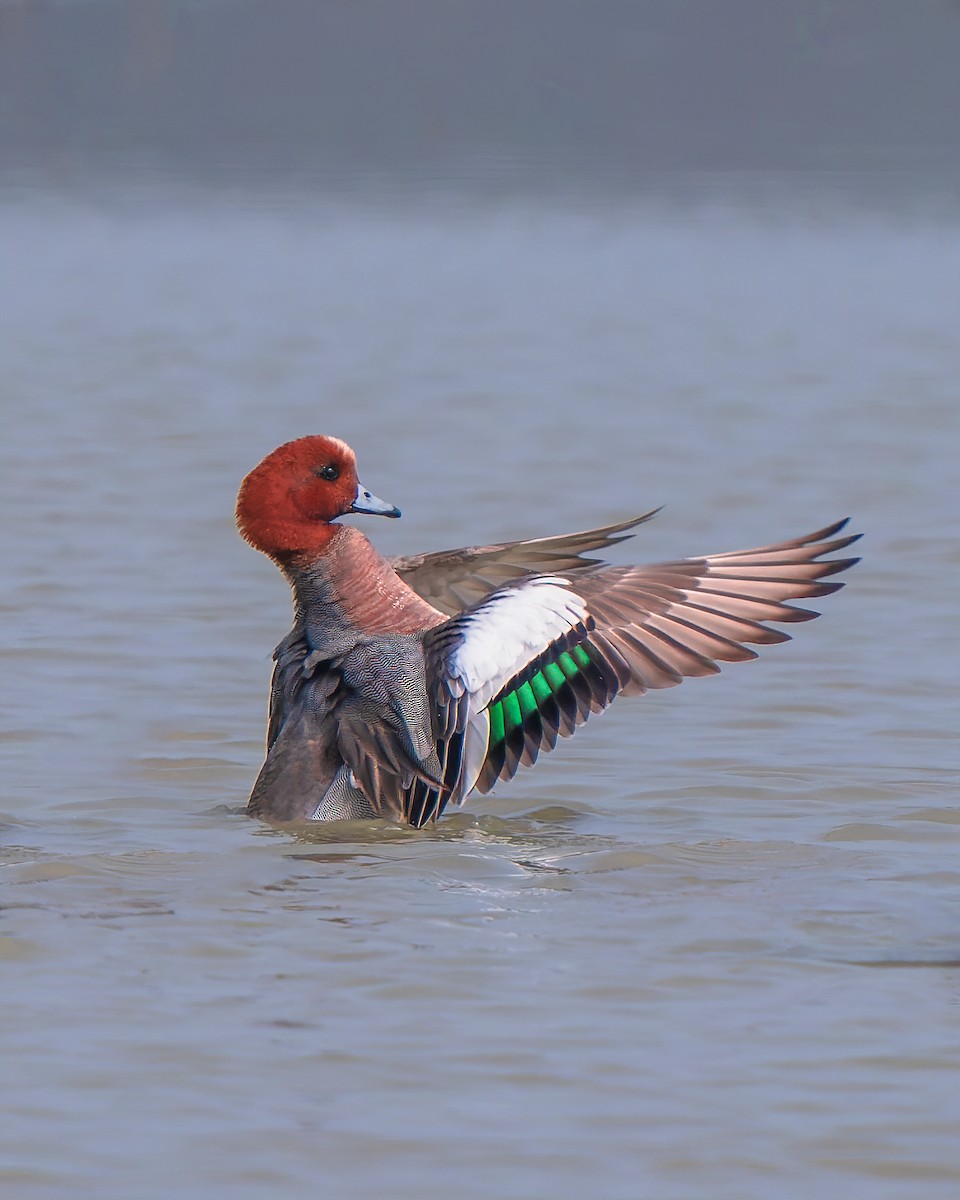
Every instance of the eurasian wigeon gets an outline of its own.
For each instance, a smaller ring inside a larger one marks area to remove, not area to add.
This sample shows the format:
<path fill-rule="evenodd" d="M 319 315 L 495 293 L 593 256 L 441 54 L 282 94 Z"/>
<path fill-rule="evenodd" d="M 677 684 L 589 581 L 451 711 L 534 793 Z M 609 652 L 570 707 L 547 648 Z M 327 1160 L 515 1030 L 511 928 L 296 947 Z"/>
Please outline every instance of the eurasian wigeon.
<path fill-rule="evenodd" d="M 614 544 L 655 513 L 581 533 L 390 559 L 383 558 L 358 529 L 334 522 L 347 513 L 400 517 L 399 509 L 373 495 L 358 480 L 354 451 L 336 437 L 307 436 L 278 447 L 245 477 L 239 492 L 236 516 L 242 537 L 275 561 L 294 589 L 294 626 L 275 650 L 266 757 L 249 800 L 249 813 L 274 821 L 389 818 L 420 827 L 475 790 L 486 793 L 622 695 L 638 694 L 718 671 L 718 664 L 756 658 L 748 645 L 788 641 L 788 635 L 761 622 L 796 623 L 819 615 L 783 601 L 827 595 L 843 585 L 822 580 L 852 566 L 858 558 L 820 559 L 853 543 L 843 520 L 809 535 L 758 548 L 642 566 L 612 567 L 586 553 Z"/>

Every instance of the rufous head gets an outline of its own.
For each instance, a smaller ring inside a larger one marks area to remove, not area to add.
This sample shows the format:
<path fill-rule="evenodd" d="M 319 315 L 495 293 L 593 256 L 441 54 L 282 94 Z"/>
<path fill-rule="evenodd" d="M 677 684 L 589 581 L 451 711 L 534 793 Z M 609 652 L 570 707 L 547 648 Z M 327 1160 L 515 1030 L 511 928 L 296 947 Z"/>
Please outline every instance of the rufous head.
<path fill-rule="evenodd" d="M 252 545 L 282 564 L 293 559 L 323 553 L 334 533 L 329 523 L 348 513 L 363 513 L 393 517 L 401 516 L 399 510 L 376 497 L 360 484 L 357 475 L 355 453 L 345 442 L 331 436 L 311 435 L 286 443 L 267 455 L 242 481 L 237 500 L 236 519 L 240 533 Z"/>

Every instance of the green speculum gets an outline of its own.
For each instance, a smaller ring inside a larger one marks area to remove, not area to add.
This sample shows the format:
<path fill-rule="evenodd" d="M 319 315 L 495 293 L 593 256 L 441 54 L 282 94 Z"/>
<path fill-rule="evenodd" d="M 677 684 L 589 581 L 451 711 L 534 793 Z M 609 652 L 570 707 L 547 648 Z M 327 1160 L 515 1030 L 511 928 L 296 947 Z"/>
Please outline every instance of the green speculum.
<path fill-rule="evenodd" d="M 592 663 L 584 645 L 577 645 L 556 655 L 555 660 L 546 662 L 527 680 L 489 705 L 488 710 L 490 721 L 489 748 L 495 748 L 501 743 L 531 715 L 542 710 L 566 684 L 568 680 L 576 677 Z"/>

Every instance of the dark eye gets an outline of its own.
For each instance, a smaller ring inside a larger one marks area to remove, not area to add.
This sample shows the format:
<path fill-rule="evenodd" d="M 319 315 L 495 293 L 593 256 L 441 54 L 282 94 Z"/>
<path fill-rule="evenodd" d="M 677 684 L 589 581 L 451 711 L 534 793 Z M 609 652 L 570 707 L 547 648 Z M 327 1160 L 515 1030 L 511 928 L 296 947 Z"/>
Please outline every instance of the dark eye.
<path fill-rule="evenodd" d="M 340 473 L 339 467 L 333 464 L 330 464 L 318 469 L 314 472 L 320 477 L 326 480 L 331 481 L 338 480 Z"/>

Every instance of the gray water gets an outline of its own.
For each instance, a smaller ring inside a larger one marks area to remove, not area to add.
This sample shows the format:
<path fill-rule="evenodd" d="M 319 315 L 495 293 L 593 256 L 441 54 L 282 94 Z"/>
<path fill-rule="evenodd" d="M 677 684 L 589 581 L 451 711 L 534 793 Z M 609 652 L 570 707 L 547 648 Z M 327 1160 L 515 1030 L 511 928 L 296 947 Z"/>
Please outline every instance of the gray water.
<path fill-rule="evenodd" d="M 543 205 L 394 204 L 388 211 L 275 197 L 246 203 L 187 193 L 146 200 L 7 199 L 0 212 L 3 295 L 4 746 L 2 915 L 4 1195 L 21 1200 L 371 1196 L 636 1200 L 956 1197 L 960 1192 L 960 972 L 956 613 L 960 247 L 956 223 L 840 215 L 820 218 L 614 204 L 577 213 Z M 239 478 L 274 444 L 307 432 L 334 432 L 356 447 L 365 484 L 404 509 L 404 521 L 362 526 L 386 553 L 573 530 L 667 505 L 615 558 L 640 561 L 766 543 L 851 514 L 865 557 L 817 621 L 752 663 L 613 707 L 526 775 L 419 833 L 383 825 L 331 825 L 300 836 L 252 822 L 241 811 L 261 754 L 271 649 L 289 626 L 288 592 L 272 565 L 239 542 L 231 523 Z"/>

